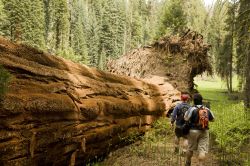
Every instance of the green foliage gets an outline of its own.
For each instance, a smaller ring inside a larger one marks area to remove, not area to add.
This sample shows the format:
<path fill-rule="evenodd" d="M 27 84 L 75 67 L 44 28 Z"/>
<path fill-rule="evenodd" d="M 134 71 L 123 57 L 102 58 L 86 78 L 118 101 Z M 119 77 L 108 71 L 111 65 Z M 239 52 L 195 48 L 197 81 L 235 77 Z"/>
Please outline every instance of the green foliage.
<path fill-rule="evenodd" d="M 10 76 L 9 72 L 0 65 L 0 98 L 1 100 L 7 90 L 8 83 L 10 80 L 11 74 Z"/>
<path fill-rule="evenodd" d="M 63 56 L 98 68 L 104 69 L 108 58 L 116 58 L 121 55 L 134 48 L 138 47 L 142 44 L 149 43 L 155 36 L 158 23 L 158 12 L 162 2 L 150 0 L 130 0 L 126 1 L 122 0 L 98 0 L 94 1 L 80 0 L 33 0 L 23 0 L 21 4 L 18 0 L 0 0 L 0 33 L 8 37 L 14 41 L 20 42 L 46 50 L 51 53 L 58 53 Z"/>
<path fill-rule="evenodd" d="M 159 139 L 164 138 L 164 136 L 169 135 L 169 136 L 173 136 L 172 128 L 170 127 L 169 120 L 164 117 L 163 117 L 159 119 L 153 123 L 154 135 Z"/>
<path fill-rule="evenodd" d="M 218 57 L 217 55 L 216 64 L 216 70 L 220 77 L 223 79 L 228 81 L 229 80 L 230 72 L 231 63 L 229 63 L 231 59 L 232 50 L 233 44 L 231 38 L 233 36 L 229 35 L 226 35 L 221 47 L 220 46 Z"/>
<path fill-rule="evenodd" d="M 212 104 L 212 108 L 214 111 L 216 115 L 216 120 L 218 120 L 219 121 L 213 124 L 211 124 L 211 130 L 216 136 L 216 142 L 229 153 L 234 153 L 240 151 L 240 149 L 249 138 L 249 134 L 250 130 L 248 126 L 250 126 L 249 122 L 246 118 L 246 113 L 244 109 L 243 103 L 232 103 L 232 101 L 226 101 L 225 103 L 226 98 L 223 102 L 219 103 Z"/>
<path fill-rule="evenodd" d="M 5 27 L 3 28 L 4 30 L 4 35 L 9 36 L 12 40 L 17 41 L 22 41 L 22 42 L 35 47 L 40 48 L 44 48 L 45 44 L 44 37 L 44 18 L 43 5 L 42 1 L 38 0 L 25 0 L 20 3 L 20 1 L 16 0 L 4 0 L 3 2 L 4 6 L 4 10 L 7 16 L 7 23 Z"/>
<path fill-rule="evenodd" d="M 4 6 L 2 0 L 0 0 L 0 35 L 4 35 L 5 27 L 6 29 L 7 19 L 6 14 L 4 10 Z"/>
<path fill-rule="evenodd" d="M 79 0 L 77 1 L 72 1 L 70 7 L 70 29 L 69 44 L 71 49 L 72 47 L 74 54 L 74 56 L 77 58 L 71 57 L 73 58 L 79 62 L 86 64 L 88 63 L 88 51 L 86 41 L 86 36 L 84 30 L 83 32 L 84 26 L 84 2 L 83 0 Z"/>
<path fill-rule="evenodd" d="M 250 2 L 247 0 L 241 0 L 240 2 L 236 27 L 237 25 L 237 55 L 238 53 L 237 60 L 237 72 L 241 79 L 244 91 L 244 102 L 246 109 L 250 109 L 250 77 L 249 73 L 250 67 L 250 52 L 249 54 L 250 46 L 250 30 L 249 32 L 250 26 L 250 9 L 249 11 L 250 6 Z"/>
<path fill-rule="evenodd" d="M 209 14 L 206 8 L 205 8 L 203 0 L 190 0 L 185 2 L 184 3 L 184 11 L 186 15 L 187 23 L 187 27 L 198 32 L 204 36 L 205 39 L 206 37 L 208 28 Z"/>
<path fill-rule="evenodd" d="M 228 86 L 228 90 L 231 94 L 232 92 L 232 80 L 233 68 L 234 64 L 233 60 L 235 57 L 235 36 L 236 28 L 235 30 L 236 15 L 237 11 L 236 10 L 238 5 L 235 0 L 231 2 L 229 2 L 228 7 L 226 19 L 225 21 L 226 25 L 224 28 L 226 32 L 226 34 L 222 45 L 220 50 L 219 51 L 216 68 L 219 75 L 225 80 L 226 80 Z"/>
<path fill-rule="evenodd" d="M 68 21 L 69 16 L 69 12 L 67 4 L 67 2 L 63 0 L 52 0 L 54 1 L 50 1 L 49 7 L 50 13 L 50 19 L 51 19 L 49 27 L 50 27 L 49 33 L 51 33 L 51 35 L 49 39 L 48 40 L 49 44 L 51 44 L 51 48 L 56 51 L 61 50 L 65 50 L 68 48 L 69 44 L 68 37 L 69 39 L 69 19 Z"/>
<path fill-rule="evenodd" d="M 228 10 L 226 1 L 222 0 L 217 0 L 215 3 L 211 18 L 210 17 L 208 32 L 208 43 L 212 44 L 211 52 L 213 57 L 215 60 L 216 63 L 217 57 L 219 57 L 220 49 L 221 46 L 224 38 L 226 34 L 226 32 L 224 28 L 226 25 L 225 21 L 226 19 L 225 14 L 226 16 L 227 10 Z"/>
<path fill-rule="evenodd" d="M 94 4 L 85 4 L 91 8 L 87 11 L 88 16 L 85 20 L 86 37 L 88 52 L 88 61 L 89 65 L 93 66 L 98 67 L 100 48 L 100 42 L 101 24 L 101 5 L 99 1 L 98 1 Z"/>
<path fill-rule="evenodd" d="M 183 2 L 182 0 L 172 0 L 170 1 L 166 1 L 165 8 L 164 6 L 164 11 L 163 15 L 161 19 L 161 26 L 159 30 L 159 36 L 161 36 L 167 33 L 172 33 L 176 34 L 181 32 L 187 25 L 187 17 L 184 11 L 184 7 Z"/>

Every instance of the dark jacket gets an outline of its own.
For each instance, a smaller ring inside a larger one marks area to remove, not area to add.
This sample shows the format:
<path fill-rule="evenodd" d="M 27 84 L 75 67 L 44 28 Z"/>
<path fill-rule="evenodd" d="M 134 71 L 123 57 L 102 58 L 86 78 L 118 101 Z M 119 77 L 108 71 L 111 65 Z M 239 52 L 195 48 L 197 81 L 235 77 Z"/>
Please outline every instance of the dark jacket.
<path fill-rule="evenodd" d="M 171 121 L 172 125 L 176 120 L 176 126 L 181 126 L 185 123 L 184 119 L 184 115 L 181 114 L 182 109 L 185 108 L 186 108 L 187 111 L 191 106 L 187 103 L 185 102 L 183 102 L 175 106 L 174 111 L 173 109 L 173 113 L 171 117 Z"/>

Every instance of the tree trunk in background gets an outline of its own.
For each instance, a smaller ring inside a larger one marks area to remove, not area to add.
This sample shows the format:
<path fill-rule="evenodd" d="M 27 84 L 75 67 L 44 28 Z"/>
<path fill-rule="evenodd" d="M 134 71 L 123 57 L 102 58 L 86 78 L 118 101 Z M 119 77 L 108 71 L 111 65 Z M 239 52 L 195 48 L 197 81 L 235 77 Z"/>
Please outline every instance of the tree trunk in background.
<path fill-rule="evenodd" d="M 238 39 L 237 46 L 238 46 L 237 53 L 237 73 L 241 78 L 244 82 L 243 84 L 244 88 L 243 87 L 244 93 L 244 104 L 246 109 L 250 112 L 249 110 L 250 106 L 250 50 L 249 52 L 250 46 L 250 1 L 248 0 L 243 0 L 239 1 L 239 7 L 237 21 L 237 35 Z"/>
<path fill-rule="evenodd" d="M 246 49 L 247 61 L 245 72 L 246 72 L 246 76 L 245 91 L 245 103 L 244 103 L 247 110 L 250 111 L 250 50 L 249 52 L 250 46 L 249 46 L 250 44 L 248 43 L 248 49 Z M 250 38 L 250 35 L 248 35 L 249 36 Z"/>
<path fill-rule="evenodd" d="M 232 93 L 233 89 L 232 87 L 233 85 L 232 79 L 233 77 L 233 60 L 234 44 L 234 22 L 232 25 L 231 39 L 230 58 L 229 57 L 230 62 L 228 63 L 230 63 L 229 72 L 229 93 Z"/>
<path fill-rule="evenodd" d="M 48 41 L 49 30 L 50 22 L 50 15 L 49 8 L 50 0 L 43 0 L 44 4 L 44 8 L 45 18 L 45 42 L 47 45 Z"/>

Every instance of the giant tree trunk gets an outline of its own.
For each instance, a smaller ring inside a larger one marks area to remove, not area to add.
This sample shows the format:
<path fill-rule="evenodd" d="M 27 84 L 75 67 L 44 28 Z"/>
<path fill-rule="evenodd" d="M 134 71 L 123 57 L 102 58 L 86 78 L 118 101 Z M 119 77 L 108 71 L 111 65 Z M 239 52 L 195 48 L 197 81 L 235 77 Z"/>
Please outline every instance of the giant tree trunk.
<path fill-rule="evenodd" d="M 96 156 L 103 155 L 125 141 L 128 136 L 145 132 L 156 118 L 162 115 L 165 110 L 170 107 L 176 96 L 177 92 L 172 86 L 165 87 L 164 91 L 160 90 L 158 86 L 125 76 L 120 76 L 101 71 L 71 62 L 55 56 L 47 54 L 26 46 L 14 44 L 4 39 L 0 38 L 0 64 L 12 74 L 12 77 L 8 87 L 8 91 L 5 95 L 0 107 L 0 165 L 82 165 Z M 167 96 L 164 101 L 162 95 Z"/>

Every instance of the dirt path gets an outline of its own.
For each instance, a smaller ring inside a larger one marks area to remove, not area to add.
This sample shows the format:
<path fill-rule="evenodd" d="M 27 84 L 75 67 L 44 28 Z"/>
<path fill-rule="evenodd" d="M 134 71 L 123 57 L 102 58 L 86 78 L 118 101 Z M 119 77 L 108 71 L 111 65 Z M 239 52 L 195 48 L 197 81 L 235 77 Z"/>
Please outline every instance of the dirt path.
<path fill-rule="evenodd" d="M 111 153 L 106 160 L 98 164 L 102 166 L 184 166 L 185 160 L 185 155 L 180 153 L 178 154 L 174 153 L 174 146 L 173 142 L 174 138 L 173 133 L 167 133 L 158 135 L 154 132 L 146 134 L 142 139 L 142 140 Z M 209 151 L 207 162 L 205 166 L 219 166 L 217 157 L 213 153 L 210 146 L 210 153 Z M 198 166 L 197 158 L 193 157 L 192 162 L 192 166 Z M 198 156 L 195 152 L 194 156 Z"/>

